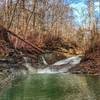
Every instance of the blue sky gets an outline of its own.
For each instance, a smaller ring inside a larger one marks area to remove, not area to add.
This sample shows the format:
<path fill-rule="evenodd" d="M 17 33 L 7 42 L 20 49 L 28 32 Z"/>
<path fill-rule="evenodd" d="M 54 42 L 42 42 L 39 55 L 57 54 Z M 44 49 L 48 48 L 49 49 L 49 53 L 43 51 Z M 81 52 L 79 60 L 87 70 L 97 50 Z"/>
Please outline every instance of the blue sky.
<path fill-rule="evenodd" d="M 86 0 L 64 0 L 65 2 L 70 4 L 73 3 L 77 3 L 82 2 L 86 3 L 88 1 Z"/>
<path fill-rule="evenodd" d="M 69 6 L 73 8 L 74 8 L 74 12 L 75 20 L 77 24 L 81 25 L 83 21 L 84 23 L 85 19 L 87 19 L 87 15 L 88 13 L 87 8 L 88 10 L 87 5 L 87 1 L 89 0 L 65 0 L 64 2 L 71 5 Z M 95 10 L 94 8 L 95 14 L 95 16 L 98 17 L 99 16 L 100 18 L 99 6 L 99 2 L 97 0 L 93 0 L 95 1 L 94 4 Z"/>

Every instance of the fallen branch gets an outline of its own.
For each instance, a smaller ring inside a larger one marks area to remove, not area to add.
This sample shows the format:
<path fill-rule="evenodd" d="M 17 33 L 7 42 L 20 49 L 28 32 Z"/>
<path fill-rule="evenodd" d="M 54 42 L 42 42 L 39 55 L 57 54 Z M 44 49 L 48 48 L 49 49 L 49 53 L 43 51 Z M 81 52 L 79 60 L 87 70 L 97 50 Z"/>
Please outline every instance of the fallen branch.
<path fill-rule="evenodd" d="M 2 26 L 0 26 L 0 33 L 3 32 L 2 34 L 5 35 L 6 33 L 8 37 L 8 33 L 9 34 L 16 37 L 17 38 L 25 43 L 33 48 L 35 52 L 39 54 L 39 53 L 43 53 L 44 51 L 38 47 L 31 43 L 26 40 L 24 40 L 24 39 L 13 32 L 12 32 L 9 30 L 8 30 Z M 5 38 L 5 40 L 6 40 L 6 39 Z"/>
<path fill-rule="evenodd" d="M 31 46 L 32 48 L 40 52 L 37 52 L 37 53 L 41 52 L 39 53 L 43 53 L 44 51 L 31 43 L 21 38 L 21 37 L 10 31 L 8 31 L 8 33 L 14 36 L 20 40 Z"/>

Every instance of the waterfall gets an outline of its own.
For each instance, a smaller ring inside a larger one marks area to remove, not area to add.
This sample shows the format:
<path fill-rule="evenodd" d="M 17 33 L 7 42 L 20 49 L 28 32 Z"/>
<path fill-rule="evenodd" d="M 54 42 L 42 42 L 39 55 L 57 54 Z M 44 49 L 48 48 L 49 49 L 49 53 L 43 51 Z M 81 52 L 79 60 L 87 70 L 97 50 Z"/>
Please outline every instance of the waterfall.
<path fill-rule="evenodd" d="M 81 60 L 81 56 L 83 55 L 79 55 L 77 56 L 76 56 L 68 58 L 58 61 L 51 65 L 48 65 L 48 67 L 43 69 L 39 69 L 38 68 L 37 73 L 64 73 L 69 71 L 69 69 L 70 69 L 76 66 L 76 65 L 80 63 Z M 59 69 L 57 68 L 60 67 Z"/>
<path fill-rule="evenodd" d="M 30 59 L 26 57 L 24 57 L 24 62 L 25 60 L 24 66 L 28 69 L 29 73 L 35 73 L 33 72 L 38 73 L 46 73 L 50 74 L 57 73 L 67 73 L 70 71 L 68 70 L 74 67 L 78 64 L 79 64 L 81 60 L 81 56 L 83 55 L 77 55 L 79 56 L 75 56 L 68 58 L 58 61 L 51 65 L 48 65 L 44 57 L 42 57 L 43 63 L 45 65 L 42 65 L 41 64 L 41 68 L 36 69 L 33 67 L 32 66 L 30 62 Z M 46 68 L 43 68 L 42 66 L 45 66 L 46 64 Z"/>
<path fill-rule="evenodd" d="M 33 73 L 35 69 L 33 68 L 31 62 L 30 64 L 30 59 L 27 57 L 23 57 L 24 59 L 24 64 L 23 64 L 28 70 L 28 72 Z"/>
<path fill-rule="evenodd" d="M 48 64 L 43 56 L 41 57 L 44 65 L 48 65 Z"/>
<path fill-rule="evenodd" d="M 79 64 L 81 59 L 81 55 L 77 55 L 79 56 L 76 56 L 65 59 L 58 61 L 52 65 L 58 65 L 56 66 L 60 65 L 69 64 L 74 65 Z"/>

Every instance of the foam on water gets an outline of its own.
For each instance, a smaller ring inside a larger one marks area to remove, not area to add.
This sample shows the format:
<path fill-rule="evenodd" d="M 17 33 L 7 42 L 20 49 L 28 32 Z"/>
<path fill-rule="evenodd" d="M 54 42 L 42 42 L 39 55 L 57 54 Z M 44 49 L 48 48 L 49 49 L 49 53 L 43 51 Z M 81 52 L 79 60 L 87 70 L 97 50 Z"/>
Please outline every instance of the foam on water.
<path fill-rule="evenodd" d="M 44 69 L 39 69 L 37 70 L 37 73 L 50 73 L 51 75 L 52 73 L 65 73 L 65 72 L 68 72 L 69 69 L 75 67 L 76 65 L 80 63 L 81 60 L 81 55 L 75 56 L 74 57 L 70 57 L 71 58 L 63 59 L 63 60 L 58 61 L 55 63 L 51 65 L 50 65 L 50 67 L 49 66 L 47 68 L 44 68 Z M 64 65 L 65 66 L 59 69 L 55 69 L 53 66 L 61 66 Z M 52 66 L 52 67 L 51 67 Z"/>
<path fill-rule="evenodd" d="M 24 57 L 25 62 L 24 65 L 28 70 L 31 74 L 32 73 L 34 72 L 34 68 L 32 66 L 29 62 L 28 60 L 30 59 L 26 57 Z"/>
<path fill-rule="evenodd" d="M 76 56 L 65 59 L 58 61 L 52 65 L 57 65 L 70 64 L 75 65 L 79 63 L 80 63 L 81 58 L 79 57 L 82 55 L 77 55 L 79 56 Z"/>

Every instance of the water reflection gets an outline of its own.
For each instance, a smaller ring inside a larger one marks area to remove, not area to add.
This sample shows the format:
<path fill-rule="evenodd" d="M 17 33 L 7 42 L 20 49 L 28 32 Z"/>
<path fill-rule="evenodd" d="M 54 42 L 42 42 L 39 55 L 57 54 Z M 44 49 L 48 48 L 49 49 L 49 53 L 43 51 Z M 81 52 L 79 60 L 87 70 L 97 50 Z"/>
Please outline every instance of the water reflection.
<path fill-rule="evenodd" d="M 26 77 L 28 78 L 23 78 L 15 80 L 10 88 L 5 91 L 1 97 L 1 99 L 0 100 L 99 100 L 100 96 L 100 77 L 98 76 L 85 76 L 75 75 L 71 75 L 63 74 L 65 75 L 57 74 L 46 74 L 46 75 L 41 74 L 39 75 L 33 75 Z"/>

